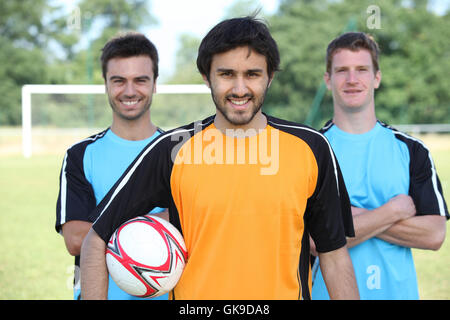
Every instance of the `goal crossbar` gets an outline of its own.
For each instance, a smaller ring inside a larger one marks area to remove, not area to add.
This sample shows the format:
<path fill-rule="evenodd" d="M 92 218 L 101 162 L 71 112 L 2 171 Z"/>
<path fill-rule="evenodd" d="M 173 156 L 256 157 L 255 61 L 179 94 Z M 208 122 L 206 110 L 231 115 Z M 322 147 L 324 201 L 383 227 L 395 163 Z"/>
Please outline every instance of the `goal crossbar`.
<path fill-rule="evenodd" d="M 22 146 L 23 156 L 28 159 L 32 154 L 32 118 L 31 95 L 34 94 L 105 94 L 105 85 L 53 85 L 38 84 L 34 85 L 24 85 L 22 88 Z M 206 94 L 210 93 L 210 89 L 206 85 L 200 84 L 160 84 L 162 85 L 157 85 L 156 94 Z"/>

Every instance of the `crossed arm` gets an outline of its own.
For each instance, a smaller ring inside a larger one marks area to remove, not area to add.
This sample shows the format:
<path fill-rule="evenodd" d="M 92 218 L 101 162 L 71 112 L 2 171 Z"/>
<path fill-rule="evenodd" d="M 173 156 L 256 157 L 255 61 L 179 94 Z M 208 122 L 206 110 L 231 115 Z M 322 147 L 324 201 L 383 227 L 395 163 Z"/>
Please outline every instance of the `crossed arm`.
<path fill-rule="evenodd" d="M 407 247 L 434 250 L 438 250 L 444 241 L 446 230 L 445 217 L 436 215 L 416 215 L 416 210 L 412 198 L 407 195 L 402 194 L 393 198 L 382 206 L 373 210 L 368 210 L 352 207 L 352 212 L 355 231 L 355 238 L 348 238 L 348 246 L 352 247 L 372 237 L 377 237 L 391 243 Z"/>
<path fill-rule="evenodd" d="M 378 208 L 371 210 L 361 209 L 363 208 L 352 207 L 352 211 L 355 233 L 355 237 L 347 239 L 347 246 L 350 248 L 370 238 L 375 237 L 382 239 L 393 244 L 413 248 L 433 250 L 438 250 L 441 246 L 445 238 L 446 232 L 446 218 L 438 215 L 416 215 L 416 210 L 412 198 L 407 195 L 401 194 L 389 200 L 390 201 Z M 317 255 L 313 241 L 311 241 L 312 254 Z"/>

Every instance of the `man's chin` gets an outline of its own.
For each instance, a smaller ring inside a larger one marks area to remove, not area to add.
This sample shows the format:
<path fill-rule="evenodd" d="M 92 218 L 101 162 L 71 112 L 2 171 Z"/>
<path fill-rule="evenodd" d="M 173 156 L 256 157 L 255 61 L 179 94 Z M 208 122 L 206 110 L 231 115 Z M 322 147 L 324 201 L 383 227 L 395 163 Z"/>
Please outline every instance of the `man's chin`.
<path fill-rule="evenodd" d="M 224 115 L 227 121 L 231 124 L 235 126 L 243 126 L 249 124 L 253 119 L 255 115 L 254 113 L 250 114 L 246 113 L 241 113 L 243 114 L 226 114 Z"/>

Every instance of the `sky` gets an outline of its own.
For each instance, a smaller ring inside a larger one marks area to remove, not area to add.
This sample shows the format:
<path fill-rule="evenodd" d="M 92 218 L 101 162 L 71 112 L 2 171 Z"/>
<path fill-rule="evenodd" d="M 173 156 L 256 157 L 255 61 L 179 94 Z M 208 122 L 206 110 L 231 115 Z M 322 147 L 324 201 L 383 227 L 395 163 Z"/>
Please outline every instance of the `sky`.
<path fill-rule="evenodd" d="M 160 62 L 159 64 L 161 81 L 171 75 L 174 70 L 176 52 L 178 48 L 178 37 L 184 33 L 189 33 L 197 36 L 201 39 L 215 25 L 224 18 L 224 14 L 235 1 L 211 0 L 152 0 L 150 7 L 151 14 L 158 19 L 158 25 L 139 30 L 148 36 L 158 49 Z M 278 7 L 279 0 L 259 0 L 260 7 L 268 14 L 275 12 Z"/>

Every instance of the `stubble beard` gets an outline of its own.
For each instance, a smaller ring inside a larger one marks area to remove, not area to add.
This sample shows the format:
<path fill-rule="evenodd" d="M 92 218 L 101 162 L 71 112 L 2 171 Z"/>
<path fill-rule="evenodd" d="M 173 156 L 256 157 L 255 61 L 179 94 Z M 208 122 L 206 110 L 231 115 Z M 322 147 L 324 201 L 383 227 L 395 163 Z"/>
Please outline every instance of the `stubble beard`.
<path fill-rule="evenodd" d="M 108 100 L 111 108 L 114 114 L 115 114 L 120 118 L 124 120 L 131 121 L 137 120 L 137 119 L 141 118 L 143 114 L 145 114 L 150 108 L 152 100 L 150 98 L 149 100 L 142 110 L 141 110 L 136 114 L 129 115 L 125 114 L 122 112 L 120 110 L 112 99 L 108 97 Z"/>
<path fill-rule="evenodd" d="M 217 110 L 221 113 L 228 122 L 233 125 L 238 126 L 246 125 L 252 121 L 255 116 L 261 109 L 264 102 L 267 89 L 267 87 L 260 99 L 254 100 L 255 96 L 251 94 L 247 94 L 240 97 L 232 94 L 227 96 L 223 99 L 222 103 L 220 103 L 212 90 L 211 91 L 212 98 Z M 251 112 L 246 111 L 248 110 L 242 111 L 233 112 L 226 107 L 229 98 L 247 98 L 254 103 Z"/>

